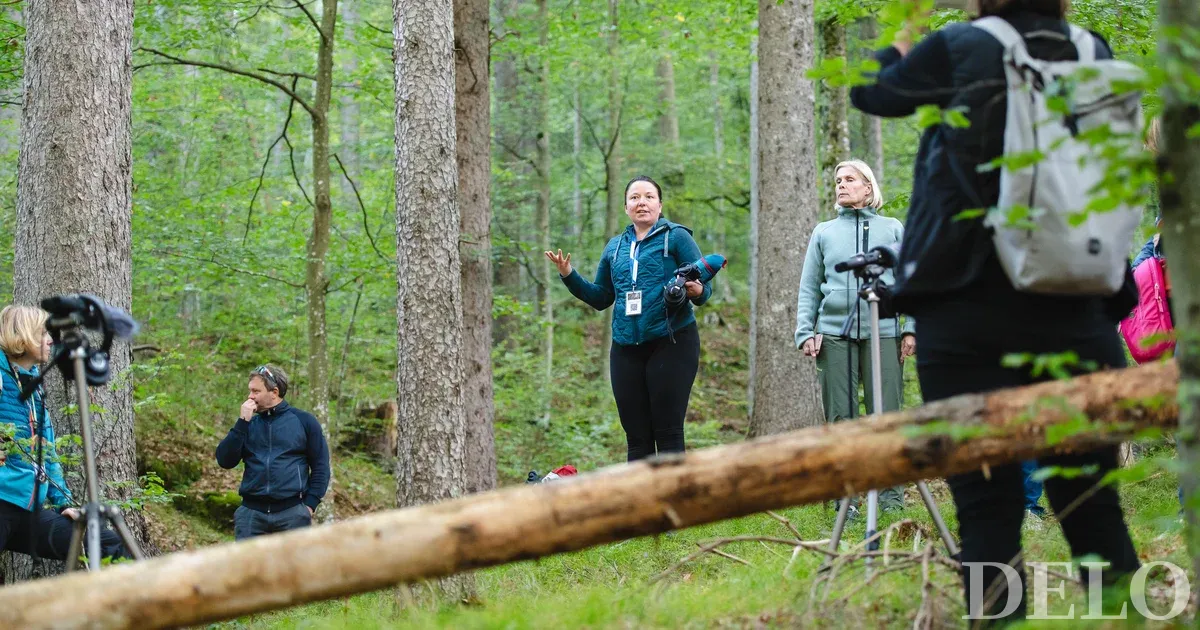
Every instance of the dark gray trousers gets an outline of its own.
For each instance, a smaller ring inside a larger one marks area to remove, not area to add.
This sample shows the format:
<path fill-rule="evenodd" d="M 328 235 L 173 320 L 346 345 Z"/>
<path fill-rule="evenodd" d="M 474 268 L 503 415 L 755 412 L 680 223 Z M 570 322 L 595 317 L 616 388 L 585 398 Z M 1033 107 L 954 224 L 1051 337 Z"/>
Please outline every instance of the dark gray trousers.
<path fill-rule="evenodd" d="M 238 507 L 234 514 L 235 532 L 235 537 L 238 541 L 262 535 L 286 531 L 310 526 L 312 522 L 312 517 L 306 505 L 301 504 L 276 513 L 261 512 L 242 506 Z"/>
<path fill-rule="evenodd" d="M 826 421 L 831 423 L 858 417 L 858 389 L 861 383 L 864 390 L 868 414 L 874 407 L 869 339 L 855 340 L 825 335 L 817 360 Z M 898 411 L 901 406 L 903 385 L 898 338 L 881 338 L 882 388 L 883 392 L 882 411 Z M 904 505 L 903 485 L 879 490 L 879 506 L 881 510 L 901 509 Z"/>

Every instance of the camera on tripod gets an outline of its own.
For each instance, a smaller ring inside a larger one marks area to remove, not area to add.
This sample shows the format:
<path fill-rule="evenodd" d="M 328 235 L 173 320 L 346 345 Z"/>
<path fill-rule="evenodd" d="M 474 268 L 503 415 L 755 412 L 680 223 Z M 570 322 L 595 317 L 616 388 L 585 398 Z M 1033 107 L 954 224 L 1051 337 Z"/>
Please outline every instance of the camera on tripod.
<path fill-rule="evenodd" d="M 872 292 L 878 297 L 881 317 L 885 319 L 895 317 L 897 314 L 892 304 L 892 296 L 891 287 L 882 280 L 883 275 L 897 264 L 899 259 L 899 250 L 897 246 L 880 245 L 873 248 L 865 253 L 861 253 L 835 265 L 834 270 L 840 273 L 850 271 L 857 277 L 864 280 L 859 292 L 860 297 L 867 300 L 868 292 Z"/>
<path fill-rule="evenodd" d="M 130 554 L 140 561 L 144 556 L 118 508 L 101 502 L 94 444 L 90 419 L 91 413 L 88 386 L 102 386 L 111 378 L 109 356 L 114 338 L 129 339 L 137 332 L 137 324 L 127 313 L 108 304 L 92 294 L 71 294 L 50 297 L 41 301 L 41 306 L 49 315 L 44 325 L 53 342 L 49 365 L 23 386 L 19 396 L 24 401 L 39 388 L 47 375 L 57 367 L 65 382 L 74 382 L 84 454 L 84 474 L 88 501 L 82 508 L 82 518 L 76 520 L 67 555 L 67 572 L 75 570 L 81 556 L 86 551 L 89 570 L 99 570 L 101 557 L 100 536 L 103 520 L 111 523 Z M 88 332 L 98 333 L 102 339 L 98 347 L 92 347 Z M 36 466 L 42 466 L 40 449 Z M 35 433 L 40 435 L 42 430 L 39 426 Z M 35 481 L 35 497 L 39 481 Z"/>
<path fill-rule="evenodd" d="M 696 261 L 683 265 L 677 269 L 674 276 L 665 287 L 664 298 L 669 309 L 675 309 L 682 305 L 687 298 L 685 283 L 692 281 L 697 281 L 703 283 L 709 282 L 727 263 L 727 259 L 719 254 L 711 254 Z"/>
<path fill-rule="evenodd" d="M 130 338 L 137 332 L 137 324 L 128 314 L 107 304 L 100 298 L 90 294 L 71 294 L 48 297 L 40 302 L 41 308 L 49 314 L 45 326 L 53 342 L 50 363 L 59 370 L 65 381 L 75 380 L 74 359 L 73 355 L 78 349 L 84 353 L 83 360 L 84 375 L 87 385 L 98 386 L 108 383 L 111 378 L 109 356 L 114 338 Z M 42 378 L 51 371 L 49 367 L 41 373 L 41 377 L 32 381 L 22 389 L 21 398 L 25 399 L 40 385 Z M 98 347 L 93 347 L 87 335 L 88 330 L 100 334 L 101 341 Z"/>

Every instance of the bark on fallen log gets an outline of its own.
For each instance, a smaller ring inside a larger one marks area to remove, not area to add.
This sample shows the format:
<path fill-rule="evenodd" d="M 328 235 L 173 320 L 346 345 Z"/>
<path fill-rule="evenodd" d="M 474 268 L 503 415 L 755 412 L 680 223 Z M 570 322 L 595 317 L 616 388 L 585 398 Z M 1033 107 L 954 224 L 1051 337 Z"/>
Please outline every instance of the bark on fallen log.
<path fill-rule="evenodd" d="M 438 504 L 368 515 L 333 525 L 203 549 L 106 569 L 94 575 L 78 574 L 0 588 L 0 628 L 160 628 L 209 622 L 499 564 L 585 548 L 600 544 L 844 495 L 1052 453 L 1083 449 L 1124 439 L 1139 428 L 1175 426 L 1177 371 L 1173 362 L 1097 374 L 1070 381 L 958 398 L 871 420 L 844 423 L 697 451 L 668 460 L 622 465 L 554 483 L 505 489 Z M 1080 410 L 1107 430 L 1073 436 L 1054 446 L 1046 446 L 1046 428 L 1078 422 Z M 936 429 L 944 419 L 970 436 L 959 442 Z"/>

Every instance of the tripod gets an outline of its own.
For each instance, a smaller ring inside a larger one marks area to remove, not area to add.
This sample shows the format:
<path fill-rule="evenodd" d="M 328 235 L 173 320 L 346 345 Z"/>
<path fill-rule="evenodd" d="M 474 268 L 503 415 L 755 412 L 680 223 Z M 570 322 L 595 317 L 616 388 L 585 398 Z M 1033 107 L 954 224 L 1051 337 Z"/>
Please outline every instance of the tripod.
<path fill-rule="evenodd" d="M 78 567 L 86 537 L 86 556 L 89 571 L 99 571 L 101 563 L 101 529 L 104 521 L 109 522 L 120 537 L 127 551 L 137 561 L 145 558 L 119 508 L 101 503 L 90 414 L 89 384 L 102 385 L 108 381 L 108 351 L 111 345 L 112 335 L 108 314 L 103 312 L 103 304 L 99 303 L 96 308 L 101 314 L 90 317 L 73 313 L 66 317 L 56 318 L 53 314 L 45 326 L 57 344 L 55 353 L 46 369 L 22 388 L 21 398 L 25 399 L 37 389 L 51 369 L 58 367 L 65 381 L 75 381 L 83 447 L 87 502 L 81 509 L 81 516 L 74 520 L 72 535 L 66 558 L 66 569 L 69 573 Z M 92 349 L 81 327 L 98 319 L 104 335 L 104 342 L 100 349 Z M 72 369 L 68 373 L 63 364 L 69 364 Z"/>
<path fill-rule="evenodd" d="M 885 286 L 880 278 L 885 271 L 883 266 L 860 258 L 860 265 L 854 260 L 838 265 L 848 265 L 845 269 L 853 269 L 855 275 L 864 281 L 859 296 L 867 301 L 870 309 L 870 338 L 873 403 L 870 416 L 880 416 L 883 397 L 882 372 L 882 356 L 879 325 L 880 317 L 880 291 Z M 955 542 L 943 520 L 928 488 L 922 479 L 915 482 L 921 498 L 933 521 L 943 542 L 951 556 L 957 556 L 959 551 Z M 878 539 L 873 539 L 877 534 L 878 502 L 878 489 L 870 489 L 867 496 L 866 536 L 869 551 L 876 551 L 879 546 Z M 841 499 L 833 531 L 830 538 L 829 551 L 837 552 L 848 516 L 851 496 Z M 843 338 L 848 338 L 850 322 L 859 309 L 859 301 L 855 300 L 854 313 L 845 322 L 841 333 Z M 830 566 L 827 559 L 823 569 Z M 870 565 L 870 557 L 866 557 L 866 563 Z"/>

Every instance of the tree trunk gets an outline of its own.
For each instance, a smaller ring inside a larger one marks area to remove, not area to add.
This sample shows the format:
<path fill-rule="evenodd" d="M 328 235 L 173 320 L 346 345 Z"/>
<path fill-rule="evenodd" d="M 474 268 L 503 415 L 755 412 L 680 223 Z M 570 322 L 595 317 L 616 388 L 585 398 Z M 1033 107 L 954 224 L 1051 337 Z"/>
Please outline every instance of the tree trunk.
<path fill-rule="evenodd" d="M 677 150 L 680 142 L 679 120 L 677 108 L 673 58 L 668 51 L 660 57 L 656 69 L 656 76 L 659 83 L 659 105 L 662 109 L 659 113 L 658 125 L 660 139 L 669 149 Z"/>
<path fill-rule="evenodd" d="M 750 221 L 749 250 L 751 254 L 749 264 L 749 283 L 750 320 L 749 357 L 756 357 L 757 345 L 754 323 L 757 319 L 757 276 L 758 264 L 756 255 L 758 244 L 757 240 L 760 208 L 760 190 L 759 113 L 759 39 L 756 35 L 751 41 L 751 56 L 749 98 L 750 104 L 749 137 L 748 141 L 750 174 L 749 182 L 750 192 Z M 750 360 L 747 399 L 747 411 L 750 418 L 754 418 L 754 405 L 755 385 L 757 373 L 755 362 Z M 759 31 L 757 20 L 754 31 Z"/>
<path fill-rule="evenodd" d="M 725 195 L 724 124 L 720 82 L 720 66 L 715 54 L 711 54 L 710 85 L 713 101 L 713 121 L 714 155 L 716 166 L 716 192 L 721 195 Z M 716 251 L 728 256 L 727 235 L 729 223 L 727 215 L 728 207 L 723 197 L 716 201 L 717 224 L 716 237 Z M 733 300 L 732 285 L 727 277 L 717 280 L 717 302 L 729 302 Z"/>
<path fill-rule="evenodd" d="M 619 43 L 619 14 L 620 0 L 609 0 L 609 30 L 607 43 L 609 62 L 608 85 L 609 135 L 609 147 L 605 156 L 606 206 L 607 210 L 606 214 L 604 238 L 609 239 L 617 233 L 624 207 L 624 188 L 621 173 L 621 152 L 620 139 L 622 115 L 622 91 L 620 82 Z M 615 306 L 606 310 L 602 359 L 602 370 L 605 380 L 609 379 L 609 358 L 612 341 L 612 322 Z"/>
<path fill-rule="evenodd" d="M 449 0 L 395 0 L 393 6 L 395 27 L 396 143 L 398 365 L 397 374 L 399 439 L 397 473 L 399 506 L 411 506 L 464 495 L 463 468 L 465 434 L 462 407 L 462 320 L 458 224 L 457 168 L 455 158 L 453 15 Z"/>
<path fill-rule="evenodd" d="M 1195 81 L 1194 47 L 1199 43 L 1195 34 L 1200 27 L 1200 6 L 1192 0 L 1163 0 L 1160 4 L 1160 67 L 1166 69 L 1168 76 L 1163 85 L 1162 153 L 1159 161 L 1163 248 L 1169 253 L 1168 268 L 1170 273 L 1179 375 L 1178 402 L 1181 413 L 1177 441 L 1183 466 L 1179 481 L 1184 492 L 1188 523 L 1187 543 L 1194 570 L 1200 570 L 1200 494 L 1200 255 L 1200 242 L 1195 227 L 1200 215 L 1197 205 L 1200 194 L 1200 139 L 1189 132 L 1200 124 L 1200 102 L 1194 89 L 1187 88 Z M 1192 587 L 1194 598 L 1200 591 L 1199 579 Z"/>
<path fill-rule="evenodd" d="M 676 89 L 673 59 L 669 52 L 664 52 L 656 65 L 656 76 L 660 88 L 658 126 L 663 167 L 663 171 L 657 179 L 667 188 L 673 191 L 682 191 L 684 186 L 684 173 L 680 145 L 679 119 L 676 101 Z M 689 211 L 686 204 L 666 205 L 663 212 L 674 221 L 695 228 L 693 213 Z M 664 33 L 662 37 L 667 38 L 669 34 Z"/>
<path fill-rule="evenodd" d="M 540 51 L 537 102 L 537 140 L 536 167 L 538 181 L 537 218 L 537 229 L 540 241 L 539 254 L 551 249 L 550 205 L 551 201 L 550 104 L 550 50 L 548 44 L 549 18 L 548 13 L 548 0 L 538 0 L 539 44 Z M 555 327 L 552 296 L 550 290 L 552 286 L 552 264 L 546 256 L 538 254 L 540 279 L 538 295 L 543 317 L 543 376 L 541 390 L 543 427 L 550 423 L 553 383 L 554 343 Z"/>
<path fill-rule="evenodd" d="M 822 119 L 821 161 L 817 184 L 820 191 L 820 213 L 830 212 L 836 202 L 834 194 L 834 169 L 839 162 L 850 158 L 849 109 L 848 87 L 821 85 L 824 98 L 825 114 Z M 820 30 L 823 42 L 823 58 L 828 59 L 846 57 L 846 27 L 834 17 L 822 22 Z"/>
<path fill-rule="evenodd" d="M 520 136 L 519 130 L 513 128 L 512 124 L 499 115 L 501 104 L 514 104 L 520 102 L 519 79 L 515 60 L 510 54 L 497 55 L 494 66 L 495 98 L 497 113 L 493 131 L 498 141 L 510 146 L 516 146 Z M 494 290 L 507 298 L 518 299 L 520 290 L 520 266 L 512 252 L 510 245 L 498 249 L 494 271 Z M 502 200 L 493 219 L 502 237 L 508 240 L 515 238 L 514 226 L 518 223 L 520 210 L 513 195 Z M 496 0 L 496 9 L 498 18 L 497 31 L 504 32 L 510 28 L 507 20 L 519 11 L 520 0 Z M 512 315 L 497 317 L 493 330 L 493 344 L 504 344 L 516 328 L 516 321 Z M 502 152 L 496 159 L 502 165 L 512 157 Z"/>
<path fill-rule="evenodd" d="M 14 280 L 14 302 L 35 305 L 44 297 L 62 293 L 89 292 L 128 312 L 131 308 L 131 54 L 133 7 L 131 0 L 107 0 L 83 4 L 62 0 L 32 0 L 25 3 L 24 103 L 18 164 Z M 129 498 L 138 482 L 130 367 L 132 356 L 130 343 L 118 340 L 109 355 L 113 386 L 91 388 L 92 404 L 103 411 L 93 412 L 91 424 L 102 500 L 119 501 Z M 75 399 L 67 394 L 58 373 L 47 379 L 47 406 L 55 420 L 58 435 L 81 434 L 77 415 L 57 412 Z M 5 582 L 60 570 L 61 564 L 34 568 L 26 561 L 5 571 Z M 125 515 L 139 542 L 148 547 L 143 514 L 131 511 Z M 71 490 L 78 504 L 87 500 L 82 479 L 71 477 Z"/>
<path fill-rule="evenodd" d="M 326 300 L 329 281 L 326 270 L 326 258 L 329 249 L 332 221 L 329 115 L 333 74 L 333 60 L 338 0 L 322 0 L 321 32 L 317 64 L 317 78 L 310 119 L 312 134 L 312 170 L 314 195 L 313 222 L 306 249 L 306 266 L 305 287 L 307 303 L 308 362 L 308 398 L 311 411 L 319 422 L 327 438 L 332 432 L 329 402 L 330 394 Z M 336 518 L 336 509 L 332 468 L 329 489 L 324 498 L 320 518 L 322 522 L 330 522 Z M 332 458 L 333 443 L 329 441 Z"/>
<path fill-rule="evenodd" d="M 573 107 L 573 134 L 572 169 L 573 187 L 572 191 L 573 221 L 569 231 L 576 242 L 580 242 L 580 238 L 584 232 L 584 226 L 582 186 L 582 178 L 583 164 L 582 160 L 583 146 L 583 134 L 582 101 L 579 87 L 579 79 L 577 75 L 573 82 L 572 91 Z M 576 67 L 576 73 L 580 68 Z"/>
<path fill-rule="evenodd" d="M 494 411 L 491 354 L 492 344 L 492 299 L 490 179 L 491 175 L 489 77 L 489 8 L 487 0 L 454 0 L 455 53 L 455 115 L 461 240 L 460 245 L 463 324 L 464 405 L 466 428 L 466 492 L 479 492 L 493 489 L 498 481 L 494 438 Z"/>
<path fill-rule="evenodd" d="M 853 116 L 858 120 L 856 137 L 852 139 L 852 147 L 855 156 L 867 162 L 874 171 L 877 180 L 882 186 L 884 182 L 884 149 L 883 144 L 882 121 L 880 117 L 868 115 L 854 110 Z M 874 17 L 869 16 L 859 20 L 860 41 L 866 44 L 859 52 L 865 58 L 873 58 L 873 52 L 869 45 L 877 36 L 877 24 Z"/>
<path fill-rule="evenodd" d="M 623 464 L 567 482 L 517 486 L 435 505 L 372 514 L 326 527 L 288 532 L 259 539 L 252 544 L 221 545 L 102 572 L 30 583 L 5 590 L 0 622 L 4 627 L 109 628 L 152 628 L 194 625 L 520 560 L 525 560 L 805 503 L 812 503 L 915 480 L 945 476 L 1052 454 L 1084 451 L 1109 444 L 1146 427 L 1173 427 L 1178 408 L 1159 402 L 1176 396 L 1177 371 L 1170 361 L 994 393 L 961 396 L 916 409 L 691 452 L 658 461 Z M 1038 404 L 1046 400 L 1062 400 L 1095 420 L 1098 431 L 1074 434 L 1052 447 L 1046 443 L 1047 430 L 1074 422 L 1074 415 L 1058 405 Z M 978 432 L 960 441 L 932 424 L 943 420 Z"/>
<path fill-rule="evenodd" d="M 815 364 L 796 350 L 792 335 L 796 324 L 796 297 L 808 239 L 819 218 L 811 192 L 816 187 L 812 119 L 813 94 L 811 82 L 797 80 L 813 63 L 813 6 L 811 0 L 760 0 L 759 5 L 759 137 L 758 210 L 754 226 L 755 292 L 751 326 L 753 377 L 753 404 L 750 422 L 750 435 L 759 436 L 817 424 L 823 417 Z"/>
<path fill-rule="evenodd" d="M 341 123 L 340 128 L 339 156 L 350 173 L 356 175 L 361 174 L 358 152 L 360 129 L 360 108 L 352 90 L 346 90 L 339 100 L 338 115 Z M 360 25 L 358 0 L 342 0 L 339 9 L 341 19 L 344 47 L 348 51 L 356 51 L 358 44 L 357 31 Z M 338 71 L 347 80 L 354 80 L 358 67 L 358 54 L 346 54 Z M 347 199 L 351 204 L 357 204 L 355 200 Z"/>

